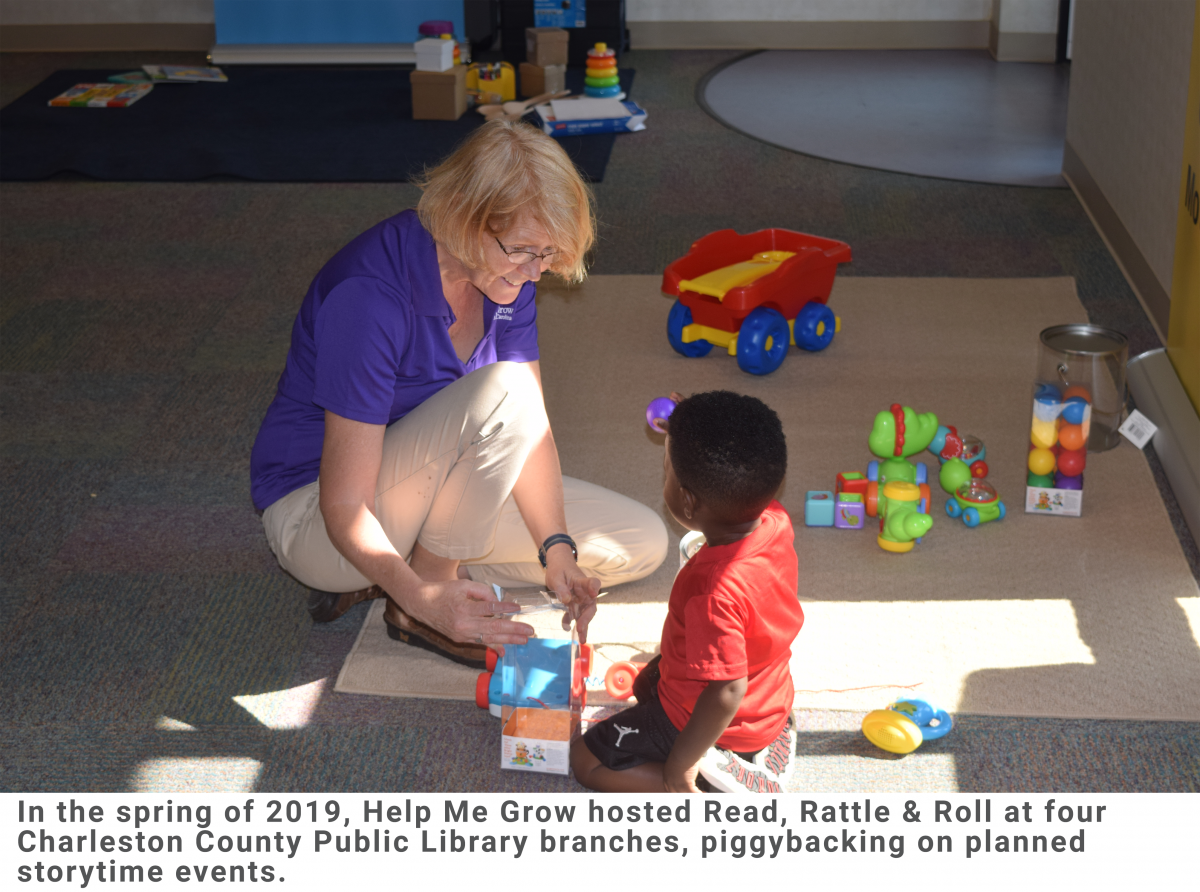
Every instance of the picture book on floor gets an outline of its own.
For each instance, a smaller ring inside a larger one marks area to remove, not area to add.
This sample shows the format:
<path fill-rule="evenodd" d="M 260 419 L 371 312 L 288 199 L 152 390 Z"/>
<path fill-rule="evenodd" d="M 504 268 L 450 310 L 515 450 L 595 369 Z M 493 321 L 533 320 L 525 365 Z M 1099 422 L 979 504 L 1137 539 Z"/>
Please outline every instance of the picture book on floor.
<path fill-rule="evenodd" d="M 54 107 L 126 107 L 136 102 L 148 93 L 153 87 L 151 83 L 133 84 L 107 83 L 85 83 L 76 85 L 49 101 L 48 105 Z"/>
<path fill-rule="evenodd" d="M 152 82 L 182 82 L 186 83 L 205 82 L 221 83 L 227 82 L 228 78 L 220 68 L 214 67 L 170 65 L 143 65 L 143 69 Z"/>
<path fill-rule="evenodd" d="M 109 82 L 126 84 L 133 83 L 146 83 L 150 82 L 149 76 L 142 70 L 133 71 L 110 75 L 106 78 Z"/>

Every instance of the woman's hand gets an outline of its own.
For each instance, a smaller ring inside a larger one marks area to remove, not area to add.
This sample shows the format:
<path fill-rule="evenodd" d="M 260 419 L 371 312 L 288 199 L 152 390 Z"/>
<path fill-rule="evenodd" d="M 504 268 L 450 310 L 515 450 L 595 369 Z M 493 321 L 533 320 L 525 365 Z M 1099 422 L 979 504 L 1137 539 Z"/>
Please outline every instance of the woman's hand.
<path fill-rule="evenodd" d="M 551 547 L 547 553 L 546 582 L 547 590 L 553 591 L 567 608 L 563 621 L 563 630 L 569 630 L 571 621 L 575 622 L 581 644 L 586 642 L 587 627 L 596 612 L 596 599 L 600 589 L 600 580 L 586 575 L 578 566 L 569 546 L 563 543 Z"/>
<path fill-rule="evenodd" d="M 416 618 L 450 638 L 461 643 L 479 643 L 491 646 L 511 644 L 525 644 L 535 631 L 530 625 L 513 621 L 508 617 L 521 609 L 517 604 L 497 600 L 495 593 L 491 586 L 463 579 L 447 582 L 421 583 L 405 600 L 397 599 L 402 606 Z"/>

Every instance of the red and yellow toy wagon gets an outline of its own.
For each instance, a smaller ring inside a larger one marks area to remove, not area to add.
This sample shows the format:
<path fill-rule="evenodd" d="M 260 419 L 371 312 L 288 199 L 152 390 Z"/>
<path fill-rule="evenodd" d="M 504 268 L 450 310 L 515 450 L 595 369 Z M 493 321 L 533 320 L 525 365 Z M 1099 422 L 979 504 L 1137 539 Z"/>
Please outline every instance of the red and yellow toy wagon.
<path fill-rule="evenodd" d="M 663 275 L 662 292 L 679 297 L 668 315 L 668 338 L 674 350 L 687 357 L 706 356 L 714 346 L 723 347 L 738 360 L 739 367 L 750 374 L 764 375 L 776 370 L 785 358 L 790 343 L 812 352 L 826 348 L 841 324 L 827 305 L 838 265 L 851 261 L 851 247 L 843 242 L 783 229 L 766 229 L 741 236 L 731 229 L 714 232 L 696 241 L 686 255 L 669 264 Z"/>

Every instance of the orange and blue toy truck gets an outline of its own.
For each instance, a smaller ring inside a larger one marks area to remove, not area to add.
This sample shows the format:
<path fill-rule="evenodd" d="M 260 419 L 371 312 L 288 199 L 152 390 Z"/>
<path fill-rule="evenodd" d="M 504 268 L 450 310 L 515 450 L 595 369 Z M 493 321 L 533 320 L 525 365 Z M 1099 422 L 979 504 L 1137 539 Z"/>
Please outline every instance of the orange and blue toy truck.
<path fill-rule="evenodd" d="M 791 344 L 813 352 L 826 348 L 841 324 L 827 304 L 838 266 L 851 261 L 851 247 L 843 242 L 783 229 L 765 229 L 743 236 L 730 229 L 711 233 L 695 242 L 687 254 L 671 263 L 663 273 L 662 292 L 678 297 L 668 316 L 668 339 L 674 349 L 686 357 L 706 356 L 714 346 L 724 347 L 743 371 L 762 376 L 779 368 Z"/>

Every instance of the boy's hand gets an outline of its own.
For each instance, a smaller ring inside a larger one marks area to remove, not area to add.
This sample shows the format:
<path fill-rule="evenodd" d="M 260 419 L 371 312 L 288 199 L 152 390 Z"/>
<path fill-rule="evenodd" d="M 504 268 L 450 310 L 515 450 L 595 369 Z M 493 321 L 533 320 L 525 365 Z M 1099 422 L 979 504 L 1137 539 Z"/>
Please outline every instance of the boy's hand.
<path fill-rule="evenodd" d="M 710 747 L 714 746 L 734 718 L 745 694 L 747 677 L 737 679 L 709 681 L 697 699 L 691 716 L 677 738 L 663 767 L 664 786 L 668 791 L 699 792 L 695 784 L 700 764 Z"/>
<path fill-rule="evenodd" d="M 600 589 L 600 579 L 586 575 L 578 566 L 569 548 L 555 546 L 547 555 L 546 588 L 555 593 L 567 608 L 563 618 L 564 631 L 569 629 L 571 621 L 575 621 L 580 643 L 586 643 L 588 626 L 596 611 L 596 599 Z"/>
<path fill-rule="evenodd" d="M 663 781 L 666 792 L 679 793 L 696 793 L 701 792 L 695 782 L 699 772 L 699 763 L 688 766 L 673 765 L 673 758 L 669 757 L 663 768 Z"/>
<path fill-rule="evenodd" d="M 655 429 L 664 434 L 669 432 L 669 418 L 656 418 L 652 425 Z M 682 394 L 672 391 L 668 397 L 677 405 L 685 399 Z"/>

